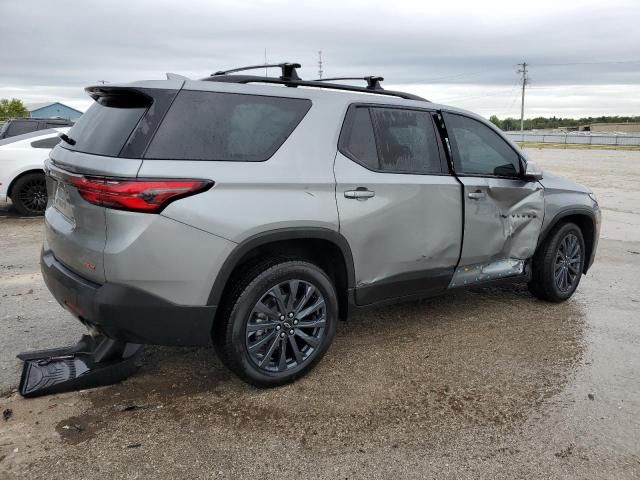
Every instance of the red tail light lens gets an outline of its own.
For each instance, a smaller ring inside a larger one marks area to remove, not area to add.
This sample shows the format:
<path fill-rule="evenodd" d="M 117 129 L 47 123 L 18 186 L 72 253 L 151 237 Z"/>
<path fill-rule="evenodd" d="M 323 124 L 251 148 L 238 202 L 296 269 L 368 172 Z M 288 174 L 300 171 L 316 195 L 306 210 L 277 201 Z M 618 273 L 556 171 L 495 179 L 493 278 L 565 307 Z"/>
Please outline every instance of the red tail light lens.
<path fill-rule="evenodd" d="M 140 212 L 155 213 L 159 212 L 174 200 L 199 193 L 209 189 L 213 185 L 212 181 L 183 179 L 169 180 L 136 179 L 134 180 L 99 177 L 72 176 L 69 181 L 77 188 L 79 193 L 87 202 L 109 208 Z"/>

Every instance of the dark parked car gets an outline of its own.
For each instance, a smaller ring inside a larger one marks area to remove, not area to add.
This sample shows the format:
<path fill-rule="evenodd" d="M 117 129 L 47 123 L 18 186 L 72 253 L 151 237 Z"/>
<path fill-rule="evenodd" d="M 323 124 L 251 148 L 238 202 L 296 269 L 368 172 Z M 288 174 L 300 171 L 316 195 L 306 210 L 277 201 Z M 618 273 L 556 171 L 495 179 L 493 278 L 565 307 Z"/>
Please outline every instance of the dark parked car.
<path fill-rule="evenodd" d="M 46 129 L 65 127 L 74 125 L 74 122 L 66 119 L 56 118 L 22 118 L 10 120 L 0 127 L 0 139 L 2 139 Z"/>

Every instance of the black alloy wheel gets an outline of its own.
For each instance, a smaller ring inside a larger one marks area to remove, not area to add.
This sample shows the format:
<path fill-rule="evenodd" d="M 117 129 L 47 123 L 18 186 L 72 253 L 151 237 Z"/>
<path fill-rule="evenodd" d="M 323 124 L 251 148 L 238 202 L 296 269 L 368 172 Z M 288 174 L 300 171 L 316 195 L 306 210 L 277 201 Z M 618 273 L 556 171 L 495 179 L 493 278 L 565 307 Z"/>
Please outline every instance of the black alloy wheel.
<path fill-rule="evenodd" d="M 556 253 L 554 269 L 554 277 L 557 288 L 562 292 L 566 292 L 572 289 L 579 278 L 582 261 L 582 251 L 579 240 L 574 233 L 569 233 L 561 241 Z"/>
<path fill-rule="evenodd" d="M 583 272 L 586 259 L 584 238 L 581 229 L 574 223 L 568 222 L 556 226 L 538 248 L 531 262 L 531 279 L 528 285 L 530 292 L 540 299 L 552 302 L 561 302 L 572 296 L 578 286 Z"/>
<path fill-rule="evenodd" d="M 24 216 L 31 216 L 42 215 L 46 209 L 47 201 L 47 191 L 45 175 L 42 173 L 30 173 L 18 178 L 12 188 L 11 193 L 12 202 L 17 211 Z"/>
<path fill-rule="evenodd" d="M 233 287 L 222 305 L 213 330 L 213 341 L 219 356 L 226 366 L 248 383 L 260 387 L 271 387 L 289 383 L 309 372 L 320 360 L 328 349 L 335 334 L 338 317 L 338 298 L 332 281 L 322 269 L 309 261 L 274 258 L 267 258 L 238 272 L 232 283 Z"/>
<path fill-rule="evenodd" d="M 299 279 L 291 279 L 274 286 L 264 293 L 253 308 L 246 326 L 246 347 L 252 360 L 258 368 L 270 372 L 281 372 L 304 364 L 321 343 L 326 331 L 326 302 L 321 292 L 309 282 Z"/>

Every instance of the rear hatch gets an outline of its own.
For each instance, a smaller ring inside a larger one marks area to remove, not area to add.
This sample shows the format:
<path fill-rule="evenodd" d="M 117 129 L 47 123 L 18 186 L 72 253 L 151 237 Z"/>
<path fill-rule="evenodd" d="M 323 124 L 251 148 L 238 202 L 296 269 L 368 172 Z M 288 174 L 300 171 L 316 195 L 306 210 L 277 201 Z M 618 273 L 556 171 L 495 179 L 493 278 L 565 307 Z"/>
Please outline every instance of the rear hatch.
<path fill-rule="evenodd" d="M 105 282 L 104 253 L 107 236 L 106 209 L 102 206 L 86 201 L 78 189 L 86 179 L 116 178 L 120 179 L 135 178 L 142 162 L 142 149 L 157 126 L 155 119 L 163 116 L 173 96 L 177 93 L 177 89 L 148 89 L 125 87 L 94 87 L 86 89 L 96 101 L 70 130 L 66 136 L 62 135 L 63 141 L 52 150 L 46 167 L 49 201 L 45 216 L 45 250 L 51 251 L 57 260 L 86 279 L 99 283 Z"/>

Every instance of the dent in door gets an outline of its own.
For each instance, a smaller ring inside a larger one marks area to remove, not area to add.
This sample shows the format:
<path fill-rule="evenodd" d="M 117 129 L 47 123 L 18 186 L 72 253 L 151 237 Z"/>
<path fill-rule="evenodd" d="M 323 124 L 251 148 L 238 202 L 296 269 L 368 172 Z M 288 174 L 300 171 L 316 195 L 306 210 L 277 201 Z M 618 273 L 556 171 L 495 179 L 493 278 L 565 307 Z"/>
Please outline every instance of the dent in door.
<path fill-rule="evenodd" d="M 473 216 L 475 228 L 484 223 L 486 228 L 481 228 L 483 234 L 465 237 L 465 241 L 475 242 L 471 245 L 465 245 L 465 250 L 480 253 L 485 252 L 491 255 L 486 261 L 458 267 L 451 282 L 450 287 L 522 274 L 524 270 L 524 261 L 533 256 L 541 229 L 544 216 L 544 190 L 537 184 L 529 188 L 506 188 L 498 183 L 502 181 L 490 179 L 483 190 L 488 197 L 481 201 L 467 201 L 465 214 Z M 473 191 L 475 187 L 465 187 L 466 193 Z"/>
<path fill-rule="evenodd" d="M 541 229 L 544 216 L 544 192 L 542 188 L 538 188 L 506 210 L 500 212 L 503 228 L 504 253 L 506 258 L 527 259 L 533 256 Z M 488 191 L 489 196 L 493 195 L 490 187 Z M 497 198 L 496 205 L 500 205 Z"/>

